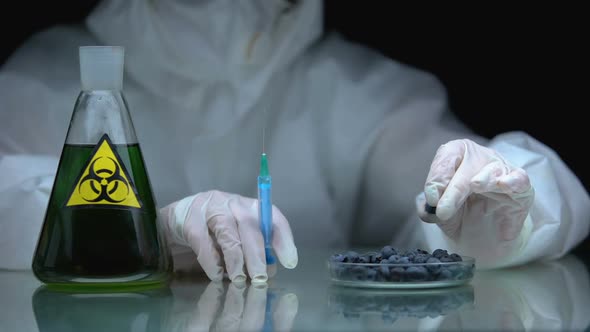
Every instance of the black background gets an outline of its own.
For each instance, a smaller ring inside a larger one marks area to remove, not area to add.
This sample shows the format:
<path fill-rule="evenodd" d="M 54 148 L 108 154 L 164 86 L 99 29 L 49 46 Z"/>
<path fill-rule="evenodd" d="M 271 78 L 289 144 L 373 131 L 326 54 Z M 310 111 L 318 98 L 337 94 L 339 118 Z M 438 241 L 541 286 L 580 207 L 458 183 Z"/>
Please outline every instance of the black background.
<path fill-rule="evenodd" d="M 452 110 L 469 126 L 481 135 L 490 138 L 499 133 L 514 130 L 524 131 L 553 148 L 581 180 L 586 188 L 590 188 L 590 171 L 585 163 L 589 130 L 582 119 L 589 108 L 586 90 L 588 73 L 586 66 L 587 52 L 582 49 L 588 46 L 588 34 L 581 7 L 542 5 L 516 7 L 512 4 L 503 6 L 475 6 L 467 2 L 456 7 L 427 3 L 410 8 L 388 1 L 353 1 L 325 0 L 325 25 L 327 30 L 336 30 L 353 40 L 378 50 L 393 59 L 434 73 L 447 88 Z M 32 34 L 51 25 L 80 23 L 98 1 L 71 0 L 58 2 L 19 1 L 8 5 L 4 3 L 0 12 L 1 32 L 0 64 Z M 588 239 L 579 249 L 590 249 Z"/>

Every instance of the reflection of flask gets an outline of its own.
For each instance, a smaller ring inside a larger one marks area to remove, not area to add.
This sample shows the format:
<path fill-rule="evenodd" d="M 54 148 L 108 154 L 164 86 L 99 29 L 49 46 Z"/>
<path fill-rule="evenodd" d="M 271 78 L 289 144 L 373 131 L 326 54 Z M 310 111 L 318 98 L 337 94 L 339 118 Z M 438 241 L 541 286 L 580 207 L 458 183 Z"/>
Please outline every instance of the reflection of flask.
<path fill-rule="evenodd" d="M 69 286 L 80 285 L 135 285 L 160 283 L 166 280 L 171 267 L 171 261 L 162 232 L 158 228 L 156 209 L 148 176 L 127 106 L 122 93 L 124 49 L 120 47 L 80 47 L 80 65 L 82 89 L 74 109 L 33 262 L 33 272 L 44 283 Z"/>
<path fill-rule="evenodd" d="M 35 318 L 39 331 L 59 331 L 64 332 L 73 331 L 140 331 L 144 332 L 165 330 L 168 324 L 170 309 L 173 305 L 173 299 L 171 291 L 168 287 L 140 291 L 112 293 L 79 293 L 55 292 L 45 287 L 41 287 L 33 295 L 32 302 Z"/>

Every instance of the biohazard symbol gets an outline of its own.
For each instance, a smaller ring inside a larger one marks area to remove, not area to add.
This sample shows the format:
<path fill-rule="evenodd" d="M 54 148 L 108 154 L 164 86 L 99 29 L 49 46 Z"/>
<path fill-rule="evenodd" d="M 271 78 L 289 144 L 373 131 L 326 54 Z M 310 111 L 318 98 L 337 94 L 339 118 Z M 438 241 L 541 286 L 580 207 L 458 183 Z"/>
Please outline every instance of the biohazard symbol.
<path fill-rule="evenodd" d="M 141 206 L 135 189 L 129 178 L 119 157 L 113 148 L 107 135 L 105 134 L 98 143 L 97 147 L 79 177 L 66 205 L 67 206 L 100 205 L 113 205 L 123 207 L 131 207 L 140 208 Z"/>

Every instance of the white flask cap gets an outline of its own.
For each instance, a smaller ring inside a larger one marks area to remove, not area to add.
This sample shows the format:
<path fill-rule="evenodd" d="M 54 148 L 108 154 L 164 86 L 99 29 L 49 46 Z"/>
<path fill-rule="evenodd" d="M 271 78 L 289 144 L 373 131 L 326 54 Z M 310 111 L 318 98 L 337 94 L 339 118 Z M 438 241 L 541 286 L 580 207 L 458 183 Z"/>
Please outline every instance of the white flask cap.
<path fill-rule="evenodd" d="M 123 80 L 124 56 L 124 48 L 119 46 L 84 46 L 79 48 L 80 74 L 82 90 L 122 90 Z"/>

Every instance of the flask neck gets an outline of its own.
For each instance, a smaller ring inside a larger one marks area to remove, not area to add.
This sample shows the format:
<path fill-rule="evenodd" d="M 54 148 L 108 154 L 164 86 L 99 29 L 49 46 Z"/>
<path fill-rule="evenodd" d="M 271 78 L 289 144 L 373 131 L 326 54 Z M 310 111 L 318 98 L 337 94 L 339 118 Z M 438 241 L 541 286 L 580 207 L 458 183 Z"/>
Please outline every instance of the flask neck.
<path fill-rule="evenodd" d="M 79 95 L 72 115 L 66 140 L 66 144 L 74 144 L 79 145 L 96 144 L 104 134 L 108 135 L 113 144 L 133 144 L 137 143 L 137 139 L 127 104 L 121 90 L 82 90 Z"/>

